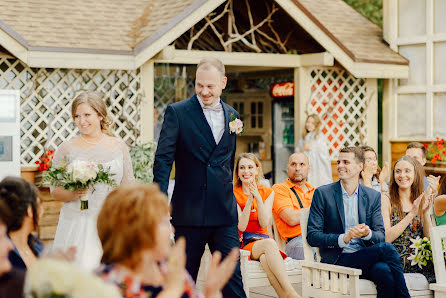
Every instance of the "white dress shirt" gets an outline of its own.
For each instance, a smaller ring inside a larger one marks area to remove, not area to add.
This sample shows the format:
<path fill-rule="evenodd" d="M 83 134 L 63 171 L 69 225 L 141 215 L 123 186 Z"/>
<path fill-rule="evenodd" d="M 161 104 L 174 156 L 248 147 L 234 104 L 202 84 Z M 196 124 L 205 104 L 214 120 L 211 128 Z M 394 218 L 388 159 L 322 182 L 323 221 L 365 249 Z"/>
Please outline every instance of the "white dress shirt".
<path fill-rule="evenodd" d="M 222 137 L 225 130 L 225 123 L 224 112 L 222 108 L 220 111 L 206 110 L 202 110 L 213 134 L 216 144 L 218 144 Z M 201 98 L 197 95 L 197 97 L 201 107 L 203 108 L 204 105 Z M 219 100 L 214 106 L 222 105 L 221 104 L 221 99 L 219 99 Z"/>

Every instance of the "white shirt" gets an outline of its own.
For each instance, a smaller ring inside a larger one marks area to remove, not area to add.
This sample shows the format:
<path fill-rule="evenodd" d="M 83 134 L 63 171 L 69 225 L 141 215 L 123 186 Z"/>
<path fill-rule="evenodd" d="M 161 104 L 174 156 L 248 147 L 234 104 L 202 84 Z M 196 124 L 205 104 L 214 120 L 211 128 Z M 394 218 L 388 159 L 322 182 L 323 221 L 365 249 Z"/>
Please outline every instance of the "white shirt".
<path fill-rule="evenodd" d="M 225 130 L 225 124 L 224 111 L 222 108 L 221 111 L 206 110 L 202 110 L 213 134 L 216 144 L 218 144 L 222 137 Z M 197 97 L 201 107 L 203 108 L 204 105 L 200 97 L 197 94 Z M 221 99 L 219 99 L 219 100 L 214 106 L 222 105 L 221 104 Z"/>

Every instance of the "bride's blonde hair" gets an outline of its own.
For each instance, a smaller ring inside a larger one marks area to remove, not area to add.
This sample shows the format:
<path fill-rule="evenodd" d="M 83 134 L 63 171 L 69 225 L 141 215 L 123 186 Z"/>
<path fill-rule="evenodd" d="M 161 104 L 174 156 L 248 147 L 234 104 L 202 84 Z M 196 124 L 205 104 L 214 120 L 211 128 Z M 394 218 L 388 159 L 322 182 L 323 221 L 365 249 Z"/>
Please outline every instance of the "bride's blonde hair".
<path fill-rule="evenodd" d="M 77 108 L 80 104 L 85 103 L 94 109 L 98 115 L 102 117 L 102 119 L 100 122 L 102 132 L 108 135 L 113 136 L 113 134 L 110 129 L 113 123 L 112 119 L 108 114 L 107 107 L 104 100 L 104 94 L 99 92 L 87 91 L 83 92 L 76 96 L 72 104 L 72 118 L 74 119 Z"/>

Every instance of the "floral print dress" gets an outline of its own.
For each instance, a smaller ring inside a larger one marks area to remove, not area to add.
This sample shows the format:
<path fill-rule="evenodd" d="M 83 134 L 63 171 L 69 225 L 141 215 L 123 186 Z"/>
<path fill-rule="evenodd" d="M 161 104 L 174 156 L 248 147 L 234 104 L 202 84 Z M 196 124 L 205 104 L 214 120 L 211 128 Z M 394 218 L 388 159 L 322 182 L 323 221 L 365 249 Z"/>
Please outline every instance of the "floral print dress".
<path fill-rule="evenodd" d="M 393 241 L 392 245 L 393 244 L 400 255 L 400 259 L 403 266 L 404 273 L 420 273 L 424 275 L 427 279 L 429 283 L 435 282 L 435 278 L 434 267 L 432 262 L 428 262 L 427 266 L 423 266 L 421 270 L 418 265 L 411 266 L 411 260 L 407 260 L 411 254 L 413 249 L 409 246 L 413 244 L 409 239 L 414 239 L 418 237 L 423 238 L 423 228 L 420 220 L 418 216 L 416 216 L 399 237 Z M 392 208 L 392 212 L 391 225 L 393 226 L 399 223 L 401 220 L 398 215 L 396 208 Z M 409 212 L 404 212 L 405 217 Z"/>
<path fill-rule="evenodd" d="M 162 286 L 152 286 L 143 284 L 126 270 L 124 268 L 117 265 L 103 265 L 98 269 L 96 270 L 96 274 L 106 282 L 115 284 L 123 298 L 150 298 L 157 297 L 162 292 L 163 288 Z M 196 289 L 195 284 L 189 274 L 185 272 L 186 277 L 185 280 L 185 285 L 183 294 L 180 298 L 204 298 Z M 165 265 L 160 263 L 161 271 L 165 270 Z"/>

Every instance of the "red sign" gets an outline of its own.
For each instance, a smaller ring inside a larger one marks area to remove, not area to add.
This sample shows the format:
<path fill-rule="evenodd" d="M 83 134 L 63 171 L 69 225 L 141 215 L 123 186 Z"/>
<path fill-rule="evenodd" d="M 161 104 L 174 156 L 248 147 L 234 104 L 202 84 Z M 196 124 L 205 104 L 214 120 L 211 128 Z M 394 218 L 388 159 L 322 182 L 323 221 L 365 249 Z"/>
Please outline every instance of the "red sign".
<path fill-rule="evenodd" d="M 277 97 L 293 97 L 294 95 L 294 82 L 285 82 L 283 83 L 276 83 L 271 85 L 271 96 L 276 98 Z"/>

